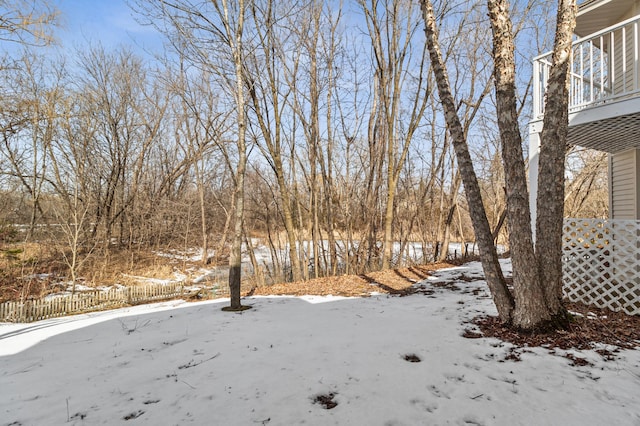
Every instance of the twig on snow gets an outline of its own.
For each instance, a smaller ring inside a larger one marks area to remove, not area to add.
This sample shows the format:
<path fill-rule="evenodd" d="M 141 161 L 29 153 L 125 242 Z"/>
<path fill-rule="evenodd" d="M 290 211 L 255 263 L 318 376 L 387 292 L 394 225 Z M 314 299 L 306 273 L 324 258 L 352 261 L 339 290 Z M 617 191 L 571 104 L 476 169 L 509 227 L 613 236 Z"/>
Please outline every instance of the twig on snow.
<path fill-rule="evenodd" d="M 185 369 L 197 366 L 203 363 L 213 359 L 219 356 L 221 354 L 219 353 L 218 353 L 213 356 L 209 358 L 196 362 L 193 359 L 186 364 L 179 366 L 178 369 Z"/>

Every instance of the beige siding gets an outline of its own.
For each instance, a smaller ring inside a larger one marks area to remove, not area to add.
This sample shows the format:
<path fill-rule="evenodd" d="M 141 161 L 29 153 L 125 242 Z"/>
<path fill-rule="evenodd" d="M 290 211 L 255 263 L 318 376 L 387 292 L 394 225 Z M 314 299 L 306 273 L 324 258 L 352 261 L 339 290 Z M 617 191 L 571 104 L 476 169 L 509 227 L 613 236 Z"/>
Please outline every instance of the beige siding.
<path fill-rule="evenodd" d="M 623 21 L 627 19 L 629 19 L 640 13 L 640 1 L 636 0 L 631 8 L 624 14 L 619 18 L 619 21 Z"/>
<path fill-rule="evenodd" d="M 613 37 L 604 41 L 605 45 L 605 49 L 610 50 L 611 44 L 613 44 L 613 55 L 608 59 L 613 67 L 611 75 L 612 90 L 612 95 L 622 95 L 632 92 L 637 89 L 638 75 L 638 69 L 634 47 L 634 36 L 636 29 L 634 24 L 629 24 L 613 33 Z"/>
<path fill-rule="evenodd" d="M 616 154 L 612 154 L 611 161 L 611 199 L 610 210 L 611 218 L 616 219 L 640 219 L 638 216 L 638 178 L 637 180 L 639 151 L 635 149 Z"/>

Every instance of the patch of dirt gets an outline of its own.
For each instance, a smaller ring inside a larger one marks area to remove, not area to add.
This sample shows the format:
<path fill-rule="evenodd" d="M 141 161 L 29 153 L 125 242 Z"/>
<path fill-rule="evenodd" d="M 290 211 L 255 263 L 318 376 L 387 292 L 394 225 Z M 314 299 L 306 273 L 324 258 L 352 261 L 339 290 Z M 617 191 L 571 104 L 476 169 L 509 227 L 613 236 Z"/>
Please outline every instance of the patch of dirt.
<path fill-rule="evenodd" d="M 482 333 L 469 329 L 465 329 L 463 333 L 462 334 L 463 337 L 471 339 L 475 339 L 484 337 Z"/>
<path fill-rule="evenodd" d="M 421 362 L 421 358 L 418 355 L 414 354 L 407 354 L 403 356 L 403 359 L 407 361 L 412 363 L 416 363 Z"/>
<path fill-rule="evenodd" d="M 581 304 L 571 303 L 566 306 L 575 315 L 567 330 L 560 330 L 543 333 L 523 333 L 504 326 L 497 317 L 477 317 L 471 322 L 480 328 L 483 337 L 494 337 L 513 344 L 518 349 L 529 347 L 543 347 L 554 353 L 554 349 L 566 350 L 571 349 L 584 350 L 593 349 L 598 345 L 606 345 L 614 349 L 596 349 L 605 361 L 615 360 L 615 354 L 622 349 L 634 349 L 640 346 L 640 317 L 628 315 L 624 313 L 591 307 Z M 590 364 L 587 360 L 571 354 L 564 355 L 572 361 L 572 365 L 580 366 Z M 515 355 L 508 359 L 520 358 Z"/>
<path fill-rule="evenodd" d="M 321 394 L 314 397 L 313 402 L 321 405 L 326 409 L 331 409 L 335 408 L 338 404 L 334 399 L 336 395 L 335 393 L 331 393 L 327 394 Z"/>
<path fill-rule="evenodd" d="M 573 354 L 569 353 L 565 355 L 566 358 L 572 361 L 571 366 L 593 366 L 593 364 L 584 358 L 577 356 Z"/>
<path fill-rule="evenodd" d="M 123 420 L 131 420 L 135 419 L 139 417 L 145 413 L 145 411 L 141 410 L 137 410 L 139 411 L 133 412 L 123 417 Z"/>
<path fill-rule="evenodd" d="M 463 273 L 458 276 L 454 278 L 453 279 L 453 280 L 458 281 L 471 282 L 481 280 L 484 278 L 473 277 L 467 276 L 467 275 Z"/>
<path fill-rule="evenodd" d="M 516 362 L 522 361 L 521 360 L 520 356 L 523 351 L 518 349 L 518 348 L 513 347 L 508 350 L 508 352 L 505 356 L 504 360 L 508 360 Z"/>
<path fill-rule="evenodd" d="M 85 413 L 81 413 L 79 412 L 70 417 L 70 420 L 75 420 L 79 419 L 80 420 L 84 420 L 87 416 L 87 414 Z"/>

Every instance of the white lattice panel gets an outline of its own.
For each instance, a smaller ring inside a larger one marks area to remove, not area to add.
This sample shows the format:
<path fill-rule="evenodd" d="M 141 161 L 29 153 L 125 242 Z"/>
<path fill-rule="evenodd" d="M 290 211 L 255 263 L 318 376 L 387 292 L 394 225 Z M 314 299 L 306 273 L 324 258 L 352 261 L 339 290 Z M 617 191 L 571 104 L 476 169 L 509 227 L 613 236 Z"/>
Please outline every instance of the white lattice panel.
<path fill-rule="evenodd" d="M 563 264 L 564 294 L 570 300 L 635 315 L 640 314 L 640 245 L 638 239 L 640 235 L 640 221 L 631 221 L 592 219 L 565 219 L 563 233 Z"/>

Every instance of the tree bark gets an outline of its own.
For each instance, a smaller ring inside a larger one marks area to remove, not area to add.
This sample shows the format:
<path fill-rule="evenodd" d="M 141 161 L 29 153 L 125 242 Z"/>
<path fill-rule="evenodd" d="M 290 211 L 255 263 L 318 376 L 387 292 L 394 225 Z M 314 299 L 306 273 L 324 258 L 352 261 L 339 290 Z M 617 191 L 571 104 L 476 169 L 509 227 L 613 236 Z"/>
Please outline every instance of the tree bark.
<path fill-rule="evenodd" d="M 230 305 L 228 310 L 235 311 L 242 310 L 249 307 L 241 306 L 241 252 L 243 236 L 244 204 L 244 185 L 247 159 L 246 140 L 246 119 L 243 70 L 244 66 L 242 45 L 245 5 L 244 0 L 239 0 L 237 21 L 234 29 L 232 31 L 229 16 L 229 6 L 226 1 L 223 2 L 224 14 L 224 22 L 233 57 L 235 73 L 235 90 L 234 94 L 237 117 L 237 139 L 238 161 L 235 182 L 235 208 L 233 213 L 234 227 L 231 250 L 229 258 L 229 273 Z"/>
<path fill-rule="evenodd" d="M 455 175 L 450 193 L 447 201 L 448 209 L 447 215 L 444 222 L 443 237 L 439 241 L 441 242 L 440 251 L 436 261 L 440 262 L 444 262 L 448 256 L 451 231 L 451 226 L 453 222 L 453 216 L 458 208 L 458 204 L 456 200 L 461 182 L 460 172 L 458 171 Z"/>
<path fill-rule="evenodd" d="M 504 0 L 487 0 L 493 37 L 494 77 L 495 84 L 497 117 L 502 146 L 502 159 L 505 171 L 505 183 L 507 216 L 510 226 L 509 239 L 513 269 L 513 282 L 516 307 L 513 320 L 516 327 L 530 329 L 549 320 L 550 316 L 545 303 L 544 293 L 537 270 L 533 242 L 526 176 L 516 101 L 515 63 L 513 34 L 508 1 Z"/>
<path fill-rule="evenodd" d="M 505 172 L 506 206 L 510 229 L 509 236 L 513 267 L 515 306 L 513 325 L 518 328 L 529 330 L 549 327 L 554 328 L 565 326 L 568 318 L 562 303 L 562 226 L 564 195 L 564 159 L 566 142 L 568 110 L 568 66 L 576 9 L 575 0 L 561 0 L 558 4 L 558 17 L 551 75 L 546 93 L 547 97 L 543 133 L 545 144 L 540 167 L 537 199 L 539 215 L 536 226 L 537 242 L 534 250 L 526 185 L 525 165 L 522 153 L 522 142 L 517 121 L 518 113 L 516 102 L 514 45 L 513 32 L 509 13 L 510 7 L 507 0 L 488 0 L 489 15 L 493 33 L 497 114 L 502 144 L 502 153 Z"/>
<path fill-rule="evenodd" d="M 564 180 L 566 145 L 568 126 L 568 70 L 571 53 L 572 36 L 574 28 L 577 8 L 575 0 L 559 0 L 552 66 L 547 86 L 539 162 L 536 232 L 536 253 L 538 257 L 538 271 L 544 286 L 544 295 L 550 311 L 559 321 L 566 321 L 566 314 L 562 305 L 562 235 L 564 208 Z"/>
<path fill-rule="evenodd" d="M 503 322 L 511 323 L 514 301 L 506 285 L 499 262 L 490 227 L 483 204 L 481 192 L 474 169 L 463 128 L 458 116 L 453 96 L 450 89 L 449 80 L 440 48 L 435 14 L 430 0 L 422 0 L 421 3 L 425 28 L 426 40 L 437 85 L 439 94 L 445 113 L 445 117 L 449 132 L 451 136 L 471 215 L 472 222 L 481 256 L 481 260 L 486 279 L 499 315 Z"/>

